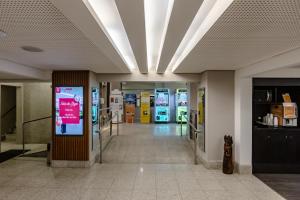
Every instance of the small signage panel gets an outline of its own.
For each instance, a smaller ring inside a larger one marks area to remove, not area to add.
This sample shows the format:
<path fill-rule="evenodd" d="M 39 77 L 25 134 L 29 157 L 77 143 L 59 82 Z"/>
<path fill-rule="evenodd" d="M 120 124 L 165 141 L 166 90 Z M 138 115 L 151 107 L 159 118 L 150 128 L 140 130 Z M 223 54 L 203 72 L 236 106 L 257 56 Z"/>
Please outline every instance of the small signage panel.
<path fill-rule="evenodd" d="M 83 87 L 55 87 L 55 99 L 56 103 L 55 104 L 56 116 L 55 121 L 56 125 L 55 134 L 58 135 L 83 135 L 83 103 L 84 105 L 83 98 Z"/>

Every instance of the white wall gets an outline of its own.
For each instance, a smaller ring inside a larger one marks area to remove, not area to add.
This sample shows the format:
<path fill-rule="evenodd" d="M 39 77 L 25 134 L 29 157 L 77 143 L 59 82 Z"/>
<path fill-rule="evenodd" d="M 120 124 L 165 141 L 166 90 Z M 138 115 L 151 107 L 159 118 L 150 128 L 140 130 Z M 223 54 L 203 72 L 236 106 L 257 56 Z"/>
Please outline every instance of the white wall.
<path fill-rule="evenodd" d="M 203 160 L 205 165 L 210 168 L 219 168 L 222 162 L 223 154 L 224 134 L 234 135 L 234 71 L 208 71 L 203 73 L 203 74 L 199 88 L 206 88 L 205 127 L 205 152 L 200 152 L 201 159 Z"/>
<path fill-rule="evenodd" d="M 39 82 L 33 83 L 23 83 L 23 91 L 24 121 L 32 120 L 45 117 L 51 116 L 52 98 L 52 94 L 51 83 Z M 25 137 L 25 143 L 46 143 L 50 141 L 51 131 L 51 118 L 27 124 L 24 129 Z"/>

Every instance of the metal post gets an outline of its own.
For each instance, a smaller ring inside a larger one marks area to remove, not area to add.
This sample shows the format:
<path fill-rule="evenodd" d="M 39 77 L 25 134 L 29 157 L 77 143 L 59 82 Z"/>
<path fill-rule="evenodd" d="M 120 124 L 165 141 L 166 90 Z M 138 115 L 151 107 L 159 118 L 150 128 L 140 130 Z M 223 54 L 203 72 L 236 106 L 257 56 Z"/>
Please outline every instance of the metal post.
<path fill-rule="evenodd" d="M 182 128 L 183 124 L 183 120 L 182 122 L 183 119 L 182 118 L 183 116 L 181 112 L 181 137 L 183 135 L 182 131 L 183 133 L 183 126 Z"/>
<path fill-rule="evenodd" d="M 198 164 L 197 157 L 197 131 L 194 131 L 194 160 L 196 166 Z"/>
<path fill-rule="evenodd" d="M 117 112 L 117 136 L 119 136 L 119 112 L 117 110 L 116 114 Z"/>
<path fill-rule="evenodd" d="M 99 162 L 102 163 L 102 136 L 101 131 L 99 131 L 99 135 L 100 149 L 100 155 Z"/>
<path fill-rule="evenodd" d="M 22 146 L 23 150 L 23 155 L 25 152 L 25 137 L 24 126 L 24 122 L 22 125 L 22 144 L 23 148 Z"/>
<path fill-rule="evenodd" d="M 112 117 L 112 112 L 110 112 L 110 117 L 111 115 L 110 120 L 110 136 L 112 136 L 112 129 L 113 117 L 112 119 L 113 115 Z"/>

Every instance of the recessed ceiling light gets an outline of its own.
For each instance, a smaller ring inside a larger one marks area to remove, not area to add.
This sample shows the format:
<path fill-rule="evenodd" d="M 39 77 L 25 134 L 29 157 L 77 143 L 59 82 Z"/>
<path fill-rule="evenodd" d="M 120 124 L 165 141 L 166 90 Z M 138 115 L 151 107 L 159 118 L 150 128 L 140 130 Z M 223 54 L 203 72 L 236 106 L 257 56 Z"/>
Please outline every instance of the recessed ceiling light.
<path fill-rule="evenodd" d="M 148 70 L 155 68 L 157 70 L 159 63 L 164 42 L 170 18 L 174 3 L 174 0 L 144 0 L 145 25 L 146 33 L 147 58 Z"/>
<path fill-rule="evenodd" d="M 209 30 L 219 18 L 231 4 L 234 0 L 204 0 L 185 35 L 176 51 L 169 64 L 167 70 L 172 69 L 173 73 L 177 68 L 191 51 L 203 37 Z"/>
<path fill-rule="evenodd" d="M 43 52 L 43 50 L 37 47 L 29 46 L 22 46 L 21 49 L 25 50 L 23 51 L 34 52 Z"/>
<path fill-rule="evenodd" d="M 84 0 L 84 2 L 91 13 L 97 21 L 101 28 L 104 32 L 127 66 L 131 70 L 137 69 L 137 63 L 124 27 L 122 20 L 115 2 L 115 0 Z"/>
<path fill-rule="evenodd" d="M 3 38 L 7 36 L 7 33 L 0 29 L 0 38 Z"/>

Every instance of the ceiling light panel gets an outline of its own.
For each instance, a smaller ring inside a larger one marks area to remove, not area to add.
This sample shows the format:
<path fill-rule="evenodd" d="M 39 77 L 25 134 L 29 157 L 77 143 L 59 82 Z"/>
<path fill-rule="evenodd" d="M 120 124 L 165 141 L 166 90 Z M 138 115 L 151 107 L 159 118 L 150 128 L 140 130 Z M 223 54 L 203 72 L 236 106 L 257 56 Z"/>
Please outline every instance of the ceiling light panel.
<path fill-rule="evenodd" d="M 203 37 L 213 25 L 225 11 L 231 4 L 234 0 L 204 0 L 195 17 L 179 46 L 176 51 L 168 66 L 168 71 L 170 68 L 174 72 L 176 69 L 186 57 Z"/>
<path fill-rule="evenodd" d="M 159 64 L 161 54 L 170 18 L 174 3 L 174 0 L 144 0 L 145 23 L 146 35 L 147 57 L 147 64 L 149 70 L 153 69 L 157 69 Z"/>
<path fill-rule="evenodd" d="M 97 21 L 100 26 L 110 41 L 130 70 L 134 70 L 137 69 L 137 63 L 133 52 L 120 15 L 118 9 L 116 5 L 115 0 L 83 0 L 89 10 Z"/>

